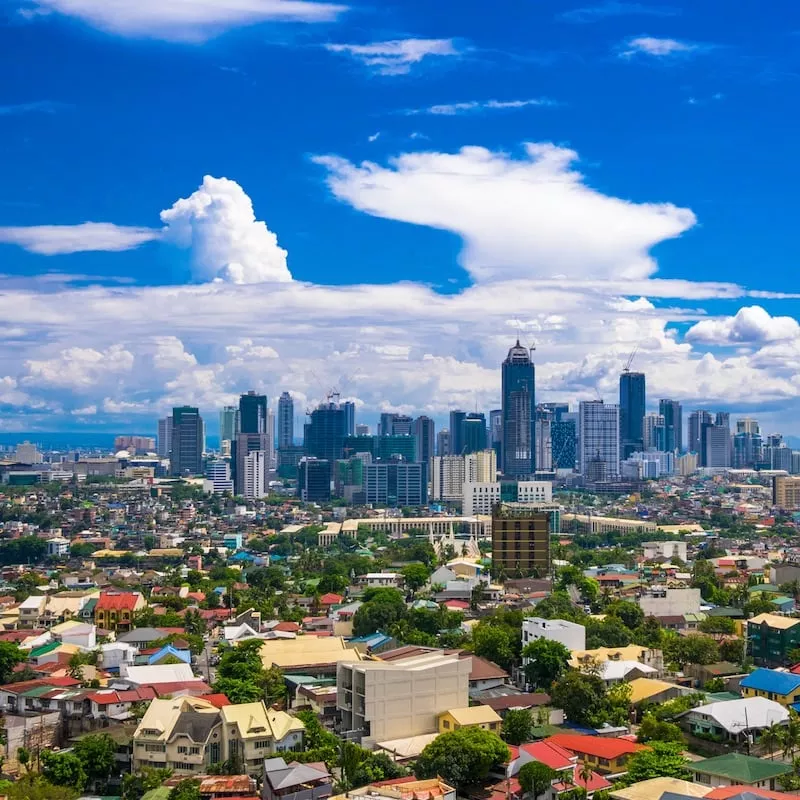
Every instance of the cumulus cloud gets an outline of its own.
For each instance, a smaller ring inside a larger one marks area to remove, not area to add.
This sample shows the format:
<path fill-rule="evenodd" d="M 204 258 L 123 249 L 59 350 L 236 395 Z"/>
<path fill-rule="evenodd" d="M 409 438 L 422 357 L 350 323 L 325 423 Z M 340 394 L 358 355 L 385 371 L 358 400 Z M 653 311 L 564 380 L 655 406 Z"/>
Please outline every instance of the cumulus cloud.
<path fill-rule="evenodd" d="M 358 165 L 336 155 L 320 156 L 314 160 L 328 170 L 328 186 L 338 199 L 372 215 L 452 231 L 464 238 L 461 262 L 476 281 L 513 277 L 642 278 L 654 273 L 656 266 L 648 251 L 657 243 L 678 236 L 696 223 L 693 212 L 667 203 L 637 203 L 604 195 L 587 185 L 583 176 L 572 167 L 578 156 L 573 150 L 546 143 L 527 143 L 522 158 L 480 147 L 465 147 L 456 153 L 427 152 L 407 153 L 392 159 L 387 167 L 368 161 Z"/>
<path fill-rule="evenodd" d="M 46 225 L 23 227 L 0 227 L 0 243 L 16 244 L 31 252 L 44 255 L 55 255 L 94 251 L 118 252 L 133 249 L 145 243 L 158 239 L 161 232 L 150 228 L 121 226 L 110 223 L 87 222 L 76 225 Z"/>
<path fill-rule="evenodd" d="M 660 38 L 648 36 L 630 38 L 619 51 L 620 57 L 629 58 L 638 55 L 644 55 L 661 58 L 700 52 L 704 48 L 697 44 L 669 38 Z"/>
<path fill-rule="evenodd" d="M 418 109 L 410 109 L 404 113 L 410 116 L 424 114 L 439 116 L 453 116 L 478 113 L 485 111 L 502 110 L 516 110 L 533 106 L 557 106 L 556 102 L 547 98 L 531 98 L 523 99 L 502 101 L 493 99 L 485 101 L 468 101 L 446 104 L 438 104 Z"/>
<path fill-rule="evenodd" d="M 161 220 L 165 224 L 164 239 L 181 247 L 191 248 L 194 277 L 199 280 L 218 279 L 236 284 L 291 281 L 291 276 L 287 264 L 287 252 L 278 246 L 277 236 L 269 230 L 263 221 L 256 220 L 252 202 L 240 185 L 230 179 L 205 176 L 202 185 L 188 198 L 178 200 L 172 207 L 161 213 Z"/>
<path fill-rule="evenodd" d="M 410 38 L 377 42 L 362 45 L 356 44 L 328 44 L 324 46 L 331 52 L 346 54 L 375 70 L 379 74 L 388 76 L 406 74 L 410 71 L 412 66 L 431 56 L 440 57 L 454 57 L 460 54 L 452 39 L 426 39 Z"/>
<path fill-rule="evenodd" d="M 685 337 L 687 341 L 715 345 L 759 345 L 767 343 L 800 338 L 800 326 L 794 318 L 786 316 L 771 316 L 762 306 L 741 307 L 735 315 L 700 321 L 688 330 Z"/>
<path fill-rule="evenodd" d="M 200 43 L 233 28 L 264 22 L 294 22 L 309 23 L 333 21 L 346 9 L 344 5 L 306 0 L 167 0 L 47 0 L 29 0 L 23 8 L 29 18 L 35 16 L 37 12 L 55 12 L 77 18 L 104 31 L 130 37 L 144 37 L 193 43 Z"/>
<path fill-rule="evenodd" d="M 99 383 L 119 374 L 129 372 L 133 368 L 134 356 L 121 344 L 117 343 L 110 346 L 103 351 L 87 347 L 73 347 L 62 350 L 57 356 L 41 360 L 31 359 L 25 363 L 27 374 L 22 381 L 25 385 L 38 387 L 46 386 L 78 391 L 94 387 Z"/>

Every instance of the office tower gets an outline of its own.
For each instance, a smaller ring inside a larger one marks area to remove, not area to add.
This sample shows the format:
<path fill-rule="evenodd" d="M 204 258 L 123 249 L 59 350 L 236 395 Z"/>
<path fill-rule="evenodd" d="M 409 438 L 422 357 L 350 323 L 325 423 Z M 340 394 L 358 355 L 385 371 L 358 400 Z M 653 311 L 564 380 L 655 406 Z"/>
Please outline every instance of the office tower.
<path fill-rule="evenodd" d="M 14 458 L 17 463 L 24 464 L 39 464 L 43 462 L 43 455 L 38 449 L 36 445 L 26 441 L 16 445 Z"/>
<path fill-rule="evenodd" d="M 552 425 L 554 418 L 554 412 L 540 403 L 536 408 L 535 417 L 535 441 L 536 445 L 535 460 L 536 470 L 547 471 L 553 469 L 552 454 Z"/>
<path fill-rule="evenodd" d="M 461 500 L 463 486 L 465 479 L 465 458 L 461 456 L 446 456 L 435 456 L 431 462 L 431 480 L 432 500 L 444 502 L 456 502 Z"/>
<path fill-rule="evenodd" d="M 745 434 L 760 435 L 760 427 L 758 421 L 752 418 L 741 418 L 736 421 L 736 434 Z"/>
<path fill-rule="evenodd" d="M 667 434 L 665 416 L 659 413 L 649 413 L 644 416 L 643 433 L 643 444 L 644 450 L 668 451 L 672 451 L 676 448 L 667 448 Z"/>
<path fill-rule="evenodd" d="M 621 458 L 627 458 L 630 453 L 643 450 L 643 420 L 645 415 L 646 399 L 646 381 L 644 373 L 625 371 L 620 374 L 619 383 L 619 394 L 621 453 Z"/>
<path fill-rule="evenodd" d="M 392 412 L 381 412 L 378 430 L 378 435 L 383 436 L 392 435 L 394 429 L 393 427 L 396 414 Z"/>
<path fill-rule="evenodd" d="M 392 429 L 390 433 L 392 435 L 410 435 L 413 422 L 413 418 L 407 415 L 395 414 L 392 423 Z"/>
<path fill-rule="evenodd" d="M 236 492 L 246 497 L 262 497 L 267 491 L 267 473 L 269 469 L 270 447 L 270 436 L 266 433 L 238 433 L 232 445 L 232 475 Z M 256 459 L 255 466 L 248 467 L 247 460 L 252 453 L 264 453 L 264 460 L 267 465 L 266 470 L 263 474 L 262 494 L 246 494 L 246 482 L 250 479 L 247 472 L 261 465 Z"/>
<path fill-rule="evenodd" d="M 414 462 L 416 458 L 417 448 L 416 438 L 412 435 L 389 435 L 377 437 L 374 441 L 373 456 L 382 460 L 399 459 L 409 462 Z"/>
<path fill-rule="evenodd" d="M 713 419 L 710 412 L 703 410 L 695 410 L 689 415 L 688 426 L 688 451 L 700 454 L 702 447 L 702 430 L 704 426 L 713 424 Z"/>
<path fill-rule="evenodd" d="M 436 440 L 435 435 L 435 422 L 430 418 L 423 415 L 414 420 L 411 431 L 416 441 L 416 451 L 414 460 L 417 462 L 428 463 L 431 458 L 434 454 L 434 448 Z"/>
<path fill-rule="evenodd" d="M 762 439 L 759 433 L 746 431 L 739 431 L 739 426 L 737 422 L 737 432 L 733 439 L 733 467 L 740 469 L 752 469 L 762 461 L 763 455 Z"/>
<path fill-rule="evenodd" d="M 125 450 L 132 454 L 143 454 L 154 451 L 156 446 L 156 440 L 151 437 L 132 435 L 120 435 L 115 437 L 114 444 L 114 450 L 117 451 Z"/>
<path fill-rule="evenodd" d="M 726 427 L 730 429 L 730 412 L 716 412 L 715 416 L 715 420 L 714 424 L 718 427 Z"/>
<path fill-rule="evenodd" d="M 561 414 L 561 418 L 552 422 L 550 431 L 551 439 L 551 450 L 552 468 L 556 470 L 575 470 L 577 455 L 577 442 L 578 414 L 568 412 Z"/>
<path fill-rule="evenodd" d="M 276 468 L 276 450 L 275 446 L 276 438 L 276 425 L 275 414 L 273 410 L 268 407 L 267 414 L 267 420 L 268 442 L 269 467 L 271 470 Z"/>
<path fill-rule="evenodd" d="M 370 426 L 366 424 L 357 424 L 355 427 L 355 436 L 370 436 Z"/>
<path fill-rule="evenodd" d="M 495 450 L 488 449 L 470 454 L 464 457 L 465 465 L 464 471 L 465 475 L 465 480 L 472 483 L 492 483 L 497 481 L 497 462 Z"/>
<path fill-rule="evenodd" d="M 793 450 L 784 444 L 776 446 L 768 446 L 764 448 L 764 459 L 770 470 L 783 470 L 791 474 L 793 465 Z"/>
<path fill-rule="evenodd" d="M 329 402 L 321 404 L 310 413 L 310 420 L 305 432 L 305 451 L 308 456 L 333 462 L 342 457 L 347 423 L 345 412 L 337 403 Z"/>
<path fill-rule="evenodd" d="M 702 467 L 717 468 L 730 467 L 732 454 L 731 439 L 731 432 L 728 425 L 702 424 L 701 461 Z"/>
<path fill-rule="evenodd" d="M 239 407 L 239 433 L 260 434 L 269 432 L 267 413 L 267 397 L 263 395 L 257 395 L 253 390 L 240 396 Z"/>
<path fill-rule="evenodd" d="M 196 407 L 183 406 L 173 408 L 172 422 L 171 467 L 171 475 L 198 475 L 202 473 L 203 434 L 203 421 Z"/>
<path fill-rule="evenodd" d="M 233 406 L 225 406 L 219 413 L 220 442 L 227 441 L 232 442 L 237 434 L 239 426 L 238 424 L 239 412 L 237 407 Z"/>
<path fill-rule="evenodd" d="M 215 494 L 234 493 L 234 487 L 230 471 L 230 465 L 225 461 L 219 460 L 217 461 L 210 461 L 206 464 L 205 477 L 207 481 L 211 483 L 212 491 Z"/>
<path fill-rule="evenodd" d="M 278 407 L 278 432 L 277 436 L 279 449 L 293 446 L 294 442 L 294 404 L 291 395 L 287 392 L 283 392 L 279 398 Z"/>
<path fill-rule="evenodd" d="M 491 448 L 495 451 L 499 464 L 501 460 L 502 422 L 502 409 L 492 409 L 489 414 L 489 443 Z"/>
<path fill-rule="evenodd" d="M 365 464 L 364 473 L 365 503 L 390 507 L 427 505 L 427 472 L 425 463 L 385 462 Z"/>
<path fill-rule="evenodd" d="M 450 454 L 455 455 L 464 455 L 463 448 L 463 422 L 466 417 L 466 412 L 457 410 L 450 412 L 449 419 L 450 443 L 449 442 Z"/>
<path fill-rule="evenodd" d="M 682 405 L 677 401 L 662 398 L 659 402 L 659 414 L 664 417 L 664 451 L 677 451 L 681 452 L 683 449 L 683 436 Z"/>
<path fill-rule="evenodd" d="M 239 464 L 237 468 L 237 476 L 240 484 L 237 488 L 237 493 L 248 499 L 260 499 L 268 494 L 268 483 L 267 478 L 269 466 L 268 453 L 264 450 L 252 450 L 246 456 L 240 457 Z M 248 436 L 248 434 L 240 434 L 239 437 Z M 257 436 L 260 434 L 250 434 L 250 436 Z"/>
<path fill-rule="evenodd" d="M 160 458 L 169 458 L 172 446 L 172 430 L 173 418 L 170 416 L 159 420 L 158 421 L 157 446 L 157 453 Z"/>
<path fill-rule="evenodd" d="M 436 444 L 436 454 L 440 456 L 450 455 L 450 438 L 449 429 L 445 428 L 437 433 Z"/>
<path fill-rule="evenodd" d="M 550 572 L 550 514 L 544 510 L 538 510 L 534 507 L 512 503 L 500 503 L 494 506 L 492 513 L 492 563 L 493 571 L 507 577 L 520 577 L 531 576 L 544 577 Z"/>
<path fill-rule="evenodd" d="M 303 458 L 300 462 L 298 468 L 298 490 L 302 501 L 322 503 L 329 501 L 331 496 L 331 462 L 325 459 Z"/>
<path fill-rule="evenodd" d="M 347 459 L 338 460 L 335 464 L 333 477 L 334 493 L 337 497 L 343 497 L 347 502 L 352 504 L 355 496 L 363 491 L 363 469 L 365 463 L 371 463 L 371 455 L 362 453 Z"/>
<path fill-rule="evenodd" d="M 482 413 L 468 413 L 464 418 L 461 423 L 460 439 L 462 454 L 466 455 L 474 452 L 485 450 L 487 446 L 487 431 L 485 415 Z"/>
<path fill-rule="evenodd" d="M 542 403 L 537 405 L 538 409 L 549 411 L 553 421 L 561 421 L 564 415 L 569 414 L 569 404 L 561 402 L 549 402 L 547 403 Z"/>
<path fill-rule="evenodd" d="M 609 479 L 618 475 L 620 458 L 619 406 L 597 401 L 581 401 L 579 407 L 580 472 L 584 475 L 585 479 L 593 482 Z"/>
<path fill-rule="evenodd" d="M 535 370 L 529 351 L 520 345 L 519 339 L 511 349 L 502 365 L 502 434 L 501 455 L 503 475 L 510 478 L 527 476 L 534 472 L 535 436 Z"/>
<path fill-rule="evenodd" d="M 350 436 L 355 435 L 355 403 L 351 401 L 344 401 L 341 405 L 345 413 L 346 435 Z"/>
<path fill-rule="evenodd" d="M 782 445 L 783 439 L 781 434 L 770 434 L 767 438 L 766 445 L 770 447 L 778 447 Z"/>

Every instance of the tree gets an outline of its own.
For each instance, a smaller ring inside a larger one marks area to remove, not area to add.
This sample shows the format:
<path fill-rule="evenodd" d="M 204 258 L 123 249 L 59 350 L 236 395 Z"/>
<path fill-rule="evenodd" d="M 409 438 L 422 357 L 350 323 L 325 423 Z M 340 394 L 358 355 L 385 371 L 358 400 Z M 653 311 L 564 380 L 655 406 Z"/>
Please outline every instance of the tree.
<path fill-rule="evenodd" d="M 107 734 L 90 734 L 78 740 L 72 750 L 81 762 L 87 777 L 87 781 L 89 785 L 99 784 L 105 786 L 115 767 L 117 746 L 113 739 Z"/>
<path fill-rule="evenodd" d="M 80 759 L 72 753 L 62 753 L 44 750 L 41 754 L 42 775 L 51 783 L 61 786 L 68 786 L 80 793 L 86 784 L 87 777 Z"/>
<path fill-rule="evenodd" d="M 701 632 L 712 634 L 723 634 L 730 635 L 735 633 L 736 627 L 734 620 L 732 618 L 723 616 L 710 616 L 700 622 L 698 628 Z"/>
<path fill-rule="evenodd" d="M 296 760 L 304 763 L 318 761 L 324 761 L 331 768 L 337 765 L 340 752 L 340 739 L 322 726 L 317 715 L 310 711 L 304 710 L 296 713 L 296 717 L 302 721 L 305 727 L 304 738 L 305 751 L 295 754 Z"/>
<path fill-rule="evenodd" d="M 527 644 L 523 649 L 522 654 L 525 661 L 524 668 L 526 679 L 533 687 L 547 691 L 555 681 L 559 679 L 567 669 L 571 655 L 569 649 L 559 642 L 543 639 L 537 639 Z"/>
<path fill-rule="evenodd" d="M 11 784 L 7 792 L 8 800 L 75 800 L 80 793 L 68 786 L 57 786 L 39 774 L 27 774 L 15 783 Z"/>
<path fill-rule="evenodd" d="M 492 768 L 504 763 L 509 759 L 510 755 L 508 748 L 496 734 L 476 727 L 464 727 L 451 732 L 442 734 L 424 748 L 417 761 L 415 771 L 418 778 L 426 778 L 440 776 L 449 784 L 455 788 L 460 789 L 476 784 L 485 779 Z"/>
<path fill-rule="evenodd" d="M 255 702 L 264 699 L 264 692 L 260 686 L 248 680 L 242 680 L 234 678 L 219 678 L 213 686 L 215 692 L 225 695 L 232 704 L 238 704 Z"/>
<path fill-rule="evenodd" d="M 557 775 L 556 771 L 542 762 L 536 761 L 530 761 L 521 767 L 518 774 L 518 779 L 521 787 L 525 793 L 531 796 L 534 800 L 549 790 Z"/>
<path fill-rule="evenodd" d="M 482 622 L 475 626 L 472 632 L 472 640 L 473 652 L 477 655 L 495 663 L 507 670 L 511 667 L 514 656 L 514 651 L 511 634 L 507 628 Z"/>
<path fill-rule="evenodd" d="M 606 690 L 602 679 L 595 675 L 588 675 L 573 671 L 568 671 L 561 679 L 554 684 L 550 694 L 553 702 L 557 707 L 562 708 L 570 721 L 579 724 L 588 725 L 604 712 L 606 705 Z"/>
<path fill-rule="evenodd" d="M 628 773 L 622 780 L 624 786 L 657 777 L 671 777 L 688 780 L 691 774 L 686 767 L 688 761 L 683 755 L 683 745 L 673 742 L 664 742 L 652 741 L 647 750 L 640 751 L 632 755 L 628 762 Z"/>
<path fill-rule="evenodd" d="M 532 736 L 532 730 L 534 726 L 533 717 L 529 709 L 510 709 L 503 720 L 502 725 L 501 735 L 504 740 L 510 744 L 515 745 L 521 744 L 530 740 Z"/>
<path fill-rule="evenodd" d="M 710 693 L 725 692 L 725 681 L 720 677 L 715 677 L 708 680 L 704 685 L 704 691 Z"/>
<path fill-rule="evenodd" d="M 201 800 L 199 779 L 187 778 L 178 783 L 170 792 L 168 796 L 168 800 Z"/>
<path fill-rule="evenodd" d="M 769 753 L 771 760 L 774 760 L 775 752 L 781 744 L 782 738 L 782 726 L 778 723 L 774 723 L 763 730 L 759 740 L 765 755 Z"/>
<path fill-rule="evenodd" d="M 630 601 L 622 600 L 617 600 L 610 603 L 605 607 L 604 612 L 608 615 L 612 615 L 620 619 L 628 629 L 633 630 L 641 626 L 644 622 L 645 618 L 644 613 L 639 605 Z"/>
<path fill-rule="evenodd" d="M 685 636 L 671 636 L 664 643 L 664 655 L 666 660 L 683 666 L 687 664 L 697 664 L 702 665 L 714 663 L 719 660 L 719 648 L 715 640 L 709 636 L 700 634 Z"/>
<path fill-rule="evenodd" d="M 401 593 L 393 589 L 380 589 L 372 591 L 368 590 L 364 595 L 365 601 L 361 607 L 357 610 L 353 618 L 353 633 L 357 636 L 367 635 L 379 631 L 386 631 L 390 625 L 404 618 L 407 613 L 405 601 Z"/>
<path fill-rule="evenodd" d="M 403 576 L 406 585 L 410 590 L 415 592 L 424 586 L 427 582 L 430 574 L 428 568 L 422 564 L 412 563 L 404 567 L 401 572 Z"/>
<path fill-rule="evenodd" d="M 18 747 L 17 754 L 17 760 L 20 765 L 25 768 L 26 772 L 30 772 L 30 764 L 31 754 L 28 748 L 24 747 Z"/>
<path fill-rule="evenodd" d="M 16 665 L 26 660 L 26 656 L 17 645 L 10 642 L 0 642 L 0 684 L 6 684 Z"/>
<path fill-rule="evenodd" d="M 641 723 L 638 734 L 637 740 L 641 743 L 653 741 L 674 742 L 681 744 L 685 744 L 685 739 L 681 730 L 678 726 L 673 723 L 659 720 L 651 714 L 646 714 Z"/>

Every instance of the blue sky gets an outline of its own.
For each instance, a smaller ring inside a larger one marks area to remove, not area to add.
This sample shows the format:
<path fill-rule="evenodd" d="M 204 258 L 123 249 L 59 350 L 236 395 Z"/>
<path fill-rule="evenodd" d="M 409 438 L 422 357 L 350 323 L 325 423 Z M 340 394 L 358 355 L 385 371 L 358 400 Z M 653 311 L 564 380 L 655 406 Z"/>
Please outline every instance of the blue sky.
<path fill-rule="evenodd" d="M 796 294 L 796 208 L 800 18 L 791 4 L 550 1 L 321 3 L 286 0 L 205 0 L 178 5 L 147 0 L 0 0 L 0 152 L 4 188 L 0 204 L 0 317 L 6 320 L 0 364 L 0 429 L 147 428 L 175 402 L 197 402 L 207 414 L 248 388 L 294 392 L 302 408 L 334 386 L 357 400 L 368 422 L 384 407 L 426 412 L 442 419 L 454 406 L 494 407 L 499 397 L 499 362 L 517 330 L 536 345 L 541 399 L 615 398 L 616 376 L 633 347 L 650 383 L 650 400 L 673 395 L 687 404 L 760 415 L 767 427 L 794 434 L 800 330 Z"/>

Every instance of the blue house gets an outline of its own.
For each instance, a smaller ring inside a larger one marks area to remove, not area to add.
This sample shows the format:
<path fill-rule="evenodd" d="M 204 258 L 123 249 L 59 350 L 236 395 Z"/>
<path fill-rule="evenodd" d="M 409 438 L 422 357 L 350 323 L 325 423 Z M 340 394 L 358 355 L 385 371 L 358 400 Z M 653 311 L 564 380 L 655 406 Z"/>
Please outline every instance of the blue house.
<path fill-rule="evenodd" d="M 191 654 L 189 650 L 178 650 L 168 643 L 157 652 L 150 655 L 147 660 L 147 665 L 159 664 L 170 656 L 172 656 L 187 664 L 191 664 Z"/>
<path fill-rule="evenodd" d="M 789 672 L 782 672 L 765 668 L 758 668 L 741 680 L 740 689 L 744 697 L 760 696 L 777 702 L 785 707 L 789 707 L 796 703 L 800 703 L 800 676 Z"/>

